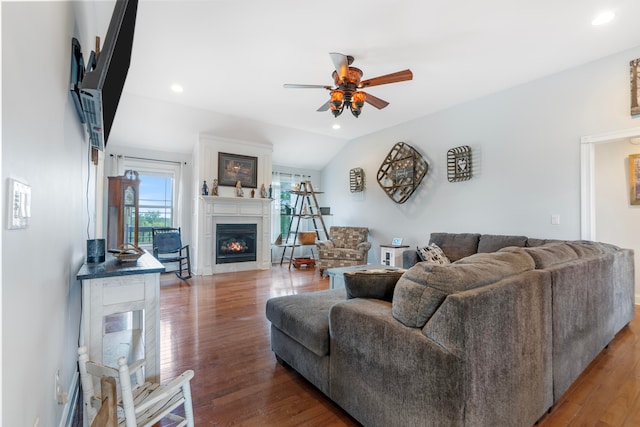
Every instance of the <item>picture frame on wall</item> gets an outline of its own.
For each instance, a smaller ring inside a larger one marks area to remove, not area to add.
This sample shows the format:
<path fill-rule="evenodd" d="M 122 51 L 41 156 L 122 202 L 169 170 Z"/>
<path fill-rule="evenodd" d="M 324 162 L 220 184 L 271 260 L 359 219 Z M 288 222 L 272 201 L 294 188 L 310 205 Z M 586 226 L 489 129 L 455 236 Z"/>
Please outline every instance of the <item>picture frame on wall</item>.
<path fill-rule="evenodd" d="M 218 155 L 218 185 L 223 186 L 231 186 L 235 187 L 239 180 L 243 188 L 257 188 L 257 157 L 248 156 L 219 152 Z"/>
<path fill-rule="evenodd" d="M 630 62 L 630 87 L 631 101 L 630 110 L 631 116 L 640 116 L 640 61 L 640 57 L 631 61 Z"/>
<path fill-rule="evenodd" d="M 633 154 L 629 156 L 629 175 L 630 205 L 640 205 L 640 154 Z"/>

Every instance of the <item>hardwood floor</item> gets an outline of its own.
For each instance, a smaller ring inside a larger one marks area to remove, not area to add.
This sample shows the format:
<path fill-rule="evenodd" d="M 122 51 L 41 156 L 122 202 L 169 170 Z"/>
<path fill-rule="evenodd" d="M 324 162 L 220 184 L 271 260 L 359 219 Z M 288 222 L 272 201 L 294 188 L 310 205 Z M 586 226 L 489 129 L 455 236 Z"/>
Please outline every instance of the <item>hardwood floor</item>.
<path fill-rule="evenodd" d="M 277 265 L 270 270 L 221 274 L 210 276 L 195 276 L 185 283 L 171 274 L 163 274 L 161 280 L 161 377 L 163 382 L 190 368 L 196 372 L 191 383 L 196 426 L 359 426 L 357 422 L 294 371 L 278 365 L 270 349 L 269 324 L 265 316 L 265 303 L 269 297 L 329 289 L 329 278 L 319 278 L 318 270 L 292 269 Z M 602 352 L 557 404 L 539 423 L 541 427 L 566 426 L 640 426 L 640 320 L 638 316 L 618 334 L 609 347 Z"/>

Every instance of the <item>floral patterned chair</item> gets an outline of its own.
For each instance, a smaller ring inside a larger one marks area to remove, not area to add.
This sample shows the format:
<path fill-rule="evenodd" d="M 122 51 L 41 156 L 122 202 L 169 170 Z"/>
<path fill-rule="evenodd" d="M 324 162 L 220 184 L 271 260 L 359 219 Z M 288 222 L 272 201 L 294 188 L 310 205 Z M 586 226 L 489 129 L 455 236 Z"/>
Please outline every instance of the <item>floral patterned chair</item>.
<path fill-rule="evenodd" d="M 330 231 L 330 238 L 326 241 L 321 241 L 316 243 L 319 252 L 318 257 L 318 266 L 322 277 L 326 269 L 331 268 L 361 265 L 367 264 L 367 254 L 372 245 L 367 241 L 368 235 L 368 228 L 364 227 L 331 226 Z"/>

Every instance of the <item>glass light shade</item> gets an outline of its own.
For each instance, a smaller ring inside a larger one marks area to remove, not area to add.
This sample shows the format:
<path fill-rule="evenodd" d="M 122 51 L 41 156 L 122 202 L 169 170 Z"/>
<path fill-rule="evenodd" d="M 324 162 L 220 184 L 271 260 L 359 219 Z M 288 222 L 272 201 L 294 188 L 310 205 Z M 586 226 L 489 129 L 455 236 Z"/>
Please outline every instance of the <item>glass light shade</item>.
<path fill-rule="evenodd" d="M 363 74 L 361 70 L 357 68 L 353 67 L 349 67 L 347 75 L 347 79 L 348 83 L 356 85 L 359 85 L 361 80 L 362 74 Z"/>
<path fill-rule="evenodd" d="M 341 90 L 333 90 L 330 95 L 331 105 L 335 107 L 336 108 L 340 108 L 343 102 L 344 98 L 344 92 Z"/>
<path fill-rule="evenodd" d="M 366 99 L 366 95 L 364 92 L 356 91 L 355 93 L 354 91 L 352 98 L 353 102 L 362 104 L 364 103 Z"/>
<path fill-rule="evenodd" d="M 362 70 L 354 67 L 349 67 L 346 77 L 346 82 L 343 82 L 337 72 L 333 70 L 332 77 L 334 78 L 334 82 L 337 87 L 345 83 L 348 84 L 359 85 L 363 74 Z"/>

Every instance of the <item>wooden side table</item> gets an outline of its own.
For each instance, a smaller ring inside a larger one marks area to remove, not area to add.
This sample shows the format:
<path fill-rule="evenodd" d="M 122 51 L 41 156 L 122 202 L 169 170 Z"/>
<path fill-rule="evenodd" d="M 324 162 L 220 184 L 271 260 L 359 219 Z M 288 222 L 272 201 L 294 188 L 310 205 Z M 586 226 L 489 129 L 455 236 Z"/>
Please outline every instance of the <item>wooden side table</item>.
<path fill-rule="evenodd" d="M 411 246 L 405 245 L 380 245 L 381 251 L 381 264 L 388 266 L 402 267 L 402 253 Z"/>
<path fill-rule="evenodd" d="M 159 276 L 166 268 L 151 255 L 146 253 L 135 262 L 122 263 L 109 253 L 104 263 L 84 264 L 76 276 L 82 283 L 82 298 L 81 345 L 87 346 L 89 359 L 113 367 L 118 368 L 117 358 L 126 356 L 130 363 L 142 358 L 146 360 L 145 379 L 152 382 L 160 382 L 160 309 Z M 124 330 L 108 333 L 106 319 L 113 314 L 122 314 L 128 319 L 127 326 Z"/>

